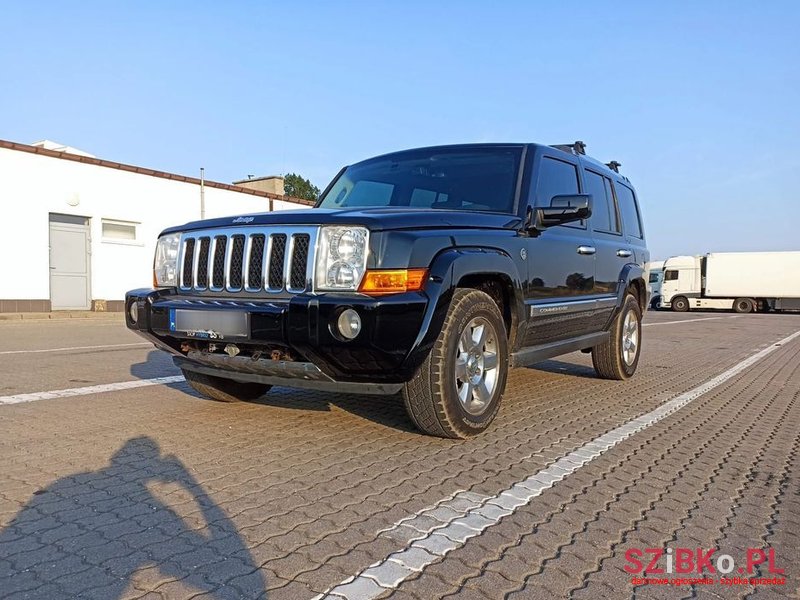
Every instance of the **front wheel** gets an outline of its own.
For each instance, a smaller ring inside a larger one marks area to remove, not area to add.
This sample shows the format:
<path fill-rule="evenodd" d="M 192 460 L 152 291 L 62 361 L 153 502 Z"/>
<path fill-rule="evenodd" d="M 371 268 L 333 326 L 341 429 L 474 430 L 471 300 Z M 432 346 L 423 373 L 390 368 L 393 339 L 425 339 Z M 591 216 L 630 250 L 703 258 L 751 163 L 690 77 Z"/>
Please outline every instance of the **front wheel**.
<path fill-rule="evenodd" d="M 240 382 L 230 379 L 207 375 L 188 370 L 182 369 L 183 376 L 192 388 L 203 396 L 217 401 L 228 402 L 255 400 L 268 392 L 272 386 L 265 384 L 246 382 Z"/>
<path fill-rule="evenodd" d="M 431 435 L 448 438 L 465 438 L 483 431 L 489 426 L 498 411 L 506 383 L 508 368 L 508 351 L 505 324 L 497 304 L 485 292 L 469 289 L 458 289 L 454 295 L 443 328 L 432 349 L 411 380 L 405 384 L 402 393 L 408 414 L 419 429 Z"/>
<path fill-rule="evenodd" d="M 642 318 L 640 306 L 637 301 L 632 295 L 628 294 L 625 299 L 622 308 L 616 316 L 609 331 L 610 335 L 608 340 L 592 350 L 592 359 L 594 368 L 599 376 L 606 379 L 621 380 L 627 379 L 635 373 L 640 356 L 642 332 L 641 322 Z"/>
<path fill-rule="evenodd" d="M 686 312 L 690 309 L 688 298 L 681 296 L 673 298 L 671 305 L 674 312 Z"/>

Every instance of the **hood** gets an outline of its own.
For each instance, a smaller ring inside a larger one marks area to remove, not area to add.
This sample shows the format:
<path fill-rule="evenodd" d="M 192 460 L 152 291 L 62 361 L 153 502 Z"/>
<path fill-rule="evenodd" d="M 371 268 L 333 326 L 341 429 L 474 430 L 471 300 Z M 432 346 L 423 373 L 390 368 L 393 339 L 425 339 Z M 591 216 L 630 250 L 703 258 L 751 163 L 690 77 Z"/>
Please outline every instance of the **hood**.
<path fill-rule="evenodd" d="M 435 209 L 392 208 L 336 209 L 312 208 L 314 209 L 279 211 L 244 215 L 190 222 L 184 225 L 168 228 L 163 233 L 187 231 L 210 228 L 227 228 L 240 226 L 301 225 L 362 225 L 374 231 L 406 229 L 462 229 L 466 228 L 487 229 L 515 229 L 521 225 L 521 219 L 515 215 L 498 213 Z"/>

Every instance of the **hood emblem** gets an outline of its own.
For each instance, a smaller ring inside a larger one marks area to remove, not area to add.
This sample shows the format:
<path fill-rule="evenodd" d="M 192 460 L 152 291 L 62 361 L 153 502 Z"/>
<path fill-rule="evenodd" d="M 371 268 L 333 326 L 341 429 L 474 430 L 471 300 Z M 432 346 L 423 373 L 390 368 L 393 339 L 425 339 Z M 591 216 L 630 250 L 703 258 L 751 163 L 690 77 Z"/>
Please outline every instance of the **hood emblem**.
<path fill-rule="evenodd" d="M 236 218 L 232 220 L 232 223 L 236 224 L 241 223 L 248 224 L 254 221 L 254 217 L 250 216 L 246 217 L 242 216 Z"/>

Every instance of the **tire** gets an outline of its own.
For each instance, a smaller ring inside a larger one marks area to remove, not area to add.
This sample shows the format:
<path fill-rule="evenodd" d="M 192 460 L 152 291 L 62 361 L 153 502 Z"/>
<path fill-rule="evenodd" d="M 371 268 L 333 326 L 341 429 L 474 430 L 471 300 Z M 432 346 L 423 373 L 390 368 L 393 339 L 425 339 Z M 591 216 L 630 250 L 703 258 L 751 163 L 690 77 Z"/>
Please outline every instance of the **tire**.
<path fill-rule="evenodd" d="M 747 298 L 737 298 L 733 304 L 733 308 L 736 313 L 744 314 L 753 312 L 755 307 L 755 303 L 751 299 Z"/>
<path fill-rule="evenodd" d="M 505 324 L 497 304 L 487 293 L 471 289 L 458 289 L 454 294 L 441 332 L 428 356 L 410 381 L 405 384 L 402 393 L 407 412 L 417 427 L 425 433 L 439 437 L 463 439 L 486 430 L 499 410 L 508 375 L 508 345 Z M 494 356 L 493 367 L 487 367 L 486 362 Z"/>
<path fill-rule="evenodd" d="M 651 299 L 650 304 L 650 308 L 653 310 L 658 310 L 660 301 L 660 296 L 656 296 Z"/>
<path fill-rule="evenodd" d="M 641 322 L 642 318 L 641 309 L 636 299 L 628 293 L 625 298 L 622 308 L 612 322 L 609 339 L 601 345 L 595 347 L 592 352 L 592 360 L 595 370 L 600 377 L 605 379 L 620 380 L 628 379 L 635 373 L 641 352 L 642 330 Z"/>
<path fill-rule="evenodd" d="M 674 312 L 687 312 L 690 307 L 687 297 L 679 296 L 672 299 L 671 307 Z"/>
<path fill-rule="evenodd" d="M 240 382 L 225 378 L 207 375 L 188 370 L 181 369 L 188 384 L 196 391 L 203 396 L 216 401 L 225 402 L 232 402 L 254 400 L 266 394 L 272 386 L 265 384 L 246 382 Z"/>

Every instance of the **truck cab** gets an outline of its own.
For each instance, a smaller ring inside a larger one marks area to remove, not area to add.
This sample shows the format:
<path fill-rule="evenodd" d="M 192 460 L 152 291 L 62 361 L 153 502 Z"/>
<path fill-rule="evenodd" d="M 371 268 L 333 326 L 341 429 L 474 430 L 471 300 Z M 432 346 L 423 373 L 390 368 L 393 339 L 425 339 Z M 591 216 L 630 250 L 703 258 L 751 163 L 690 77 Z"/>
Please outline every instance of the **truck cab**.
<path fill-rule="evenodd" d="M 659 306 L 661 295 L 661 289 L 663 281 L 663 271 L 664 261 L 653 261 L 648 263 L 646 268 L 648 279 L 647 287 L 650 300 L 650 307 L 654 309 L 658 308 Z"/>
<path fill-rule="evenodd" d="M 661 293 L 658 307 L 667 309 L 672 308 L 673 299 L 678 299 L 678 306 L 674 309 L 679 312 L 689 309 L 688 299 L 700 297 L 702 289 L 702 280 L 701 257 L 684 255 L 672 257 L 663 262 L 663 281 L 661 285 Z"/>

